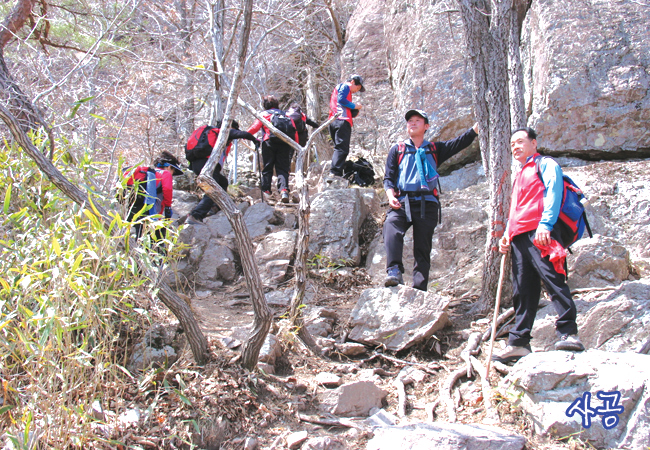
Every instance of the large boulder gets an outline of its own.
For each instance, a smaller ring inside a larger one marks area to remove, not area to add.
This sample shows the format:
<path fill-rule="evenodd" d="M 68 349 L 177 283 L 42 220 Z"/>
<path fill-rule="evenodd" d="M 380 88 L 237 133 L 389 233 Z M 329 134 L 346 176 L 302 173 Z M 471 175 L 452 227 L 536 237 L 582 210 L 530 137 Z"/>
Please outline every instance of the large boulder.
<path fill-rule="evenodd" d="M 614 291 L 600 291 L 588 292 L 574 297 L 578 314 L 577 322 L 580 336 L 586 348 L 591 348 L 612 351 L 637 351 L 649 342 L 648 329 L 650 325 L 650 279 L 645 278 L 638 281 L 624 283 Z M 549 305 L 539 311 L 532 331 L 533 339 L 530 344 L 537 349 L 551 349 L 557 339 L 555 331 L 555 322 L 558 318 L 553 305 Z"/>
<path fill-rule="evenodd" d="M 572 247 L 573 256 L 567 259 L 570 276 L 568 282 L 571 289 L 598 287 L 617 286 L 629 278 L 629 251 L 615 239 L 595 234 L 592 239 L 582 239 L 576 242 Z"/>
<path fill-rule="evenodd" d="M 587 440 L 597 448 L 616 448 L 643 449 L 650 440 L 650 356 L 633 353 L 615 353 L 596 350 L 590 350 L 580 353 L 562 352 L 558 351 L 533 353 L 520 360 L 499 387 L 505 398 L 520 398 L 519 405 L 530 416 L 537 433 L 562 437 L 579 434 L 581 439 Z M 618 423 L 612 426 L 614 419 L 610 415 L 615 407 L 622 407 L 622 411 L 613 415 L 618 417 Z M 576 405 L 581 411 L 575 410 Z"/>
<path fill-rule="evenodd" d="M 359 381 L 347 384 L 332 390 L 328 390 L 319 394 L 320 408 L 324 411 L 338 416 L 349 417 L 368 416 L 370 411 L 374 408 L 380 408 L 388 392 L 378 387 L 370 381 Z"/>
<path fill-rule="evenodd" d="M 350 325 L 353 327 L 348 336 L 350 340 L 372 345 L 382 345 L 389 350 L 396 351 L 403 350 L 429 337 L 448 324 L 447 309 L 450 299 L 445 297 L 404 286 L 390 288 L 366 289 L 361 295 L 350 317 Z"/>
<path fill-rule="evenodd" d="M 317 256 L 320 260 L 325 259 L 333 263 L 350 263 L 357 266 L 361 258 L 359 243 L 359 230 L 367 214 L 360 190 L 355 188 L 335 189 L 327 190 L 315 196 L 311 203 L 309 252 L 312 257 Z"/>
<path fill-rule="evenodd" d="M 472 424 L 438 423 L 418 423 L 396 426 L 387 426 L 376 428 L 374 432 L 374 437 L 368 443 L 367 450 L 418 450 L 422 449 L 453 450 L 461 449 L 468 450 L 520 450 L 524 448 L 526 440 L 523 436 L 517 435 L 495 427 Z"/>

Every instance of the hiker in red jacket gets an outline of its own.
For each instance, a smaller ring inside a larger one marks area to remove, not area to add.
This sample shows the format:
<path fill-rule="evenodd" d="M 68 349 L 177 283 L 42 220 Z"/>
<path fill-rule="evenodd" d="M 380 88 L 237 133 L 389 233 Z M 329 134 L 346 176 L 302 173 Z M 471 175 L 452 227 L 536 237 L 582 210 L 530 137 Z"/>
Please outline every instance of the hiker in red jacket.
<path fill-rule="evenodd" d="M 289 176 L 291 161 L 292 149 L 290 145 L 274 136 L 268 128 L 264 126 L 260 120 L 256 120 L 247 131 L 254 135 L 262 129 L 263 131 L 262 143 L 261 147 L 263 164 L 261 186 L 264 196 L 271 197 L 271 187 L 274 170 L 277 176 L 277 188 L 281 195 L 281 200 L 284 204 L 289 202 Z M 286 129 L 282 131 L 298 143 L 298 139 L 293 121 L 286 116 L 285 112 L 279 109 L 279 103 L 276 97 L 269 95 L 263 98 L 263 106 L 265 110 L 261 115 L 267 120 L 272 123 L 277 127 L 279 122 L 274 123 L 274 115 L 282 120 L 287 120 L 292 130 Z"/>
<path fill-rule="evenodd" d="M 145 215 L 162 215 L 166 218 L 172 218 L 173 182 L 172 177 L 183 173 L 177 158 L 169 152 L 164 151 L 154 160 L 153 167 L 141 166 L 125 170 L 124 176 L 127 180 L 126 184 L 134 189 L 130 198 L 132 203 L 127 220 L 132 221 L 137 213 Z M 134 226 L 137 240 L 142 235 L 142 223 L 136 223 Z M 164 230 L 157 234 L 157 238 L 164 237 Z"/>
<path fill-rule="evenodd" d="M 524 127 L 514 131 L 511 140 L 512 155 L 523 167 L 516 177 L 513 185 L 510 211 L 505 233 L 499 243 L 499 251 L 504 254 L 512 249 L 513 304 L 515 311 L 515 323 L 509 334 L 508 346 L 500 353 L 493 355 L 492 359 L 504 363 L 514 362 L 531 353 L 530 340 L 541 292 L 541 285 L 543 281 L 557 312 L 556 329 L 560 337 L 555 346 L 555 350 L 583 351 L 584 347 L 579 338 L 576 320 L 577 312 L 567 282 L 565 273 L 560 273 L 548 255 L 542 258 L 542 249 L 558 243 L 562 245 L 561 224 L 558 220 L 563 194 L 563 176 L 561 168 L 552 158 L 542 158 L 539 164 L 539 174 L 536 166 L 537 148 L 537 134 L 531 127 Z"/>
<path fill-rule="evenodd" d="M 347 81 L 336 86 L 332 92 L 330 99 L 330 104 L 329 119 L 339 113 L 341 114 L 338 119 L 334 120 L 329 126 L 330 135 L 334 145 L 334 150 L 331 163 L 330 171 L 330 175 L 342 177 L 343 173 L 343 166 L 349 153 L 352 125 L 353 127 L 353 114 L 352 110 L 360 110 L 363 105 L 356 103 L 352 103 L 352 94 L 358 92 L 365 92 L 362 76 L 354 74 Z"/>

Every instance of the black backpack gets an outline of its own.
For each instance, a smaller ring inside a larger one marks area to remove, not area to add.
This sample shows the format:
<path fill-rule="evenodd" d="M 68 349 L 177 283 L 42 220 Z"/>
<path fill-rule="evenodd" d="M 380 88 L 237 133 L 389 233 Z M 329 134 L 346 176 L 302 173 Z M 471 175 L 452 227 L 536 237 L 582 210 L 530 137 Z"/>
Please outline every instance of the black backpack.
<path fill-rule="evenodd" d="M 277 110 L 272 112 L 270 123 L 271 122 L 273 126 L 282 132 L 290 138 L 295 140 L 296 128 L 293 120 L 287 116 L 284 112 Z M 269 139 L 270 143 L 275 144 L 285 144 L 285 142 L 280 138 L 276 136 L 271 133 Z"/>
<path fill-rule="evenodd" d="M 368 186 L 373 184 L 375 180 L 374 181 L 375 172 L 370 162 L 360 156 L 355 162 L 351 161 L 346 161 L 343 166 L 343 177 L 347 179 L 352 183 L 356 184 L 362 187 Z"/>
<path fill-rule="evenodd" d="M 209 158 L 217 139 L 220 129 L 211 126 L 205 125 L 196 129 L 192 134 L 186 143 L 185 150 L 186 159 L 190 162 L 204 158 Z"/>
<path fill-rule="evenodd" d="M 286 113 L 288 117 L 292 119 L 295 127 L 296 131 L 299 135 L 307 131 L 305 121 L 303 120 L 303 116 L 302 112 L 300 108 L 291 108 Z"/>

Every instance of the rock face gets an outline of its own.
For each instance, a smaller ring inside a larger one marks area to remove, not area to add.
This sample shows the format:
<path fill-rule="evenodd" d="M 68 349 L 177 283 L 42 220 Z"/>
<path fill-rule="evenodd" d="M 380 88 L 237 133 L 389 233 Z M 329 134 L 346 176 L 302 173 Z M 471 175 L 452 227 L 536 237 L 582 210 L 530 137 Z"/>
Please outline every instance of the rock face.
<path fill-rule="evenodd" d="M 396 449 L 405 450 L 433 449 L 450 450 L 462 449 L 469 450 L 522 450 L 527 442 L 524 437 L 508 433 L 504 430 L 493 427 L 478 425 L 443 423 L 418 423 L 406 425 L 375 428 L 373 439 L 368 442 L 367 450 L 392 450 Z"/>
<path fill-rule="evenodd" d="M 614 239 L 594 234 L 594 239 L 581 239 L 572 246 L 573 255 L 568 261 L 568 267 L 570 275 L 569 285 L 572 289 L 596 287 L 617 286 L 629 278 L 629 252 L 623 245 Z"/>
<path fill-rule="evenodd" d="M 277 283 L 283 279 L 294 254 L 297 236 L 297 232 L 292 230 L 285 230 L 273 233 L 266 236 L 263 241 L 258 244 L 255 254 L 262 280 L 266 284 Z"/>
<path fill-rule="evenodd" d="M 522 41 L 525 52 L 526 96 L 532 113 L 528 123 L 539 131 L 542 147 L 550 153 L 582 152 L 607 153 L 650 151 L 650 137 L 644 125 L 650 120 L 650 42 L 647 25 L 650 15 L 648 8 L 633 1 L 607 2 L 591 2 L 583 0 L 562 4 L 549 0 L 534 0 L 523 27 Z"/>
<path fill-rule="evenodd" d="M 650 356 L 631 353 L 614 353 L 595 350 L 576 354 L 558 351 L 534 353 L 520 360 L 501 384 L 500 389 L 505 396 L 515 397 L 522 393 L 521 406 L 532 418 L 537 432 L 562 437 L 577 433 L 597 448 L 644 448 L 650 440 Z M 589 407 L 593 410 L 586 414 L 571 410 L 567 416 L 568 408 L 578 399 L 578 406 L 584 409 L 585 393 L 591 394 Z M 621 412 L 613 415 L 618 417 L 618 423 L 613 426 L 613 419 L 608 411 L 618 406 L 624 408 Z M 620 393 L 620 398 L 610 397 L 599 397 L 599 393 Z M 583 416 L 589 416 L 589 422 L 585 422 Z"/>
<path fill-rule="evenodd" d="M 405 286 L 390 288 L 367 289 L 361 295 L 357 304 L 351 313 L 350 324 L 353 328 L 347 337 L 351 340 L 372 345 L 384 345 L 388 350 L 399 351 L 427 338 L 447 324 L 448 318 L 446 311 L 449 302 L 448 298 L 410 288 Z"/>
<path fill-rule="evenodd" d="M 525 77 L 525 98 L 530 124 L 539 131 L 541 148 L 550 154 L 570 154 L 615 155 L 623 152 L 650 155 L 650 137 L 646 125 L 650 119 L 650 35 L 647 24 L 650 19 L 650 10 L 640 2 L 628 0 L 616 2 L 558 2 L 550 0 L 533 0 L 523 26 L 521 51 Z M 431 117 L 431 129 L 428 136 L 440 140 L 454 137 L 473 124 L 471 81 L 468 58 L 464 51 L 462 23 L 458 12 L 448 12 L 448 2 L 417 0 L 407 3 L 391 0 L 360 0 L 346 28 L 346 44 L 342 52 L 342 79 L 354 72 L 364 75 L 365 94 L 355 96 L 361 104 L 374 106 L 363 110 L 355 123 L 352 139 L 352 146 L 384 153 L 404 132 L 403 114 L 409 108 L 423 108 Z M 451 166 L 478 157 L 477 143 L 450 161 Z"/>

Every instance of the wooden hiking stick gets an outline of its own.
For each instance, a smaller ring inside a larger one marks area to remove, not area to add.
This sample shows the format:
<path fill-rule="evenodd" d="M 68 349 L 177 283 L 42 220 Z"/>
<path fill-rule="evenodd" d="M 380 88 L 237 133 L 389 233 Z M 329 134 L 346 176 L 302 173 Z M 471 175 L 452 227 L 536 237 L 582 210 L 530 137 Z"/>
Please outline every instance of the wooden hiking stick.
<path fill-rule="evenodd" d="M 486 368 L 486 376 L 489 376 L 489 372 L 491 363 L 491 359 L 496 335 L 497 320 L 499 313 L 501 296 L 503 284 L 506 258 L 507 254 L 503 254 L 500 264 L 500 272 L 498 285 L 495 304 L 494 315 L 492 325 L 492 330 L 489 349 Z"/>

